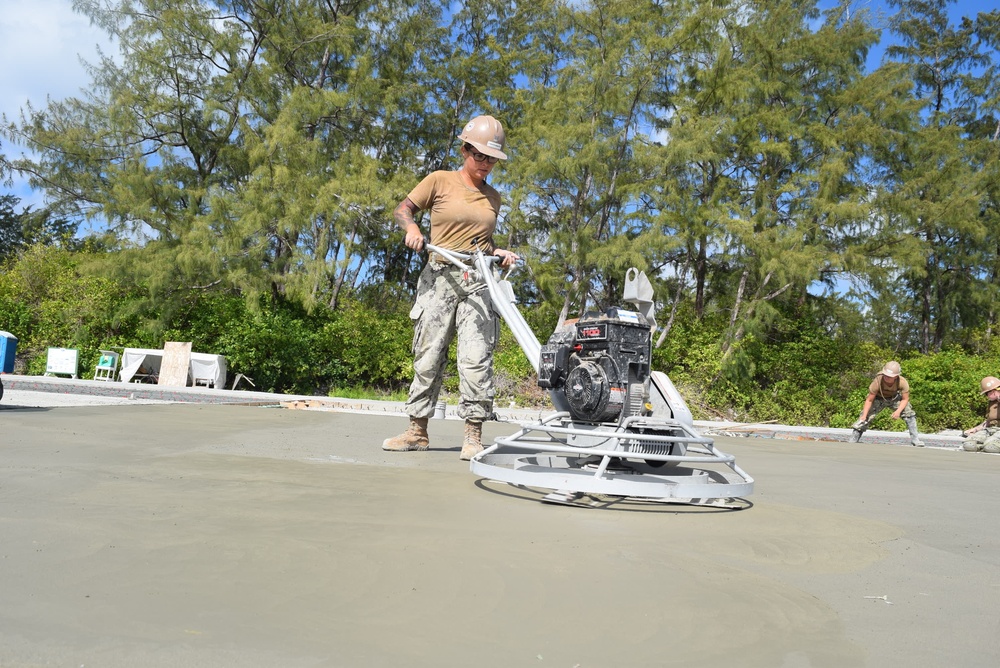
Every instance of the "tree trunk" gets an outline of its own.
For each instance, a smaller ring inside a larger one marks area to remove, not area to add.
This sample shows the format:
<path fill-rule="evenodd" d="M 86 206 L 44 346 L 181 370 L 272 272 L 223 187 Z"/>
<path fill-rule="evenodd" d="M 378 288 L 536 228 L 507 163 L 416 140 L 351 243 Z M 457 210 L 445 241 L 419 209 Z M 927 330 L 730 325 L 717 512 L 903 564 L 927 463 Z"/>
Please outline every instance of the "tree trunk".
<path fill-rule="evenodd" d="M 695 264 L 695 279 L 696 283 L 695 296 L 695 312 L 697 320 L 701 321 L 704 315 L 706 279 L 707 273 L 707 254 L 706 250 L 707 240 L 704 234 L 698 241 L 698 251 L 697 260 Z"/>
<path fill-rule="evenodd" d="M 932 267 L 930 259 L 927 262 L 927 274 L 923 282 L 923 289 L 921 295 L 921 353 L 928 354 L 931 348 L 931 306 L 933 283 L 931 276 Z"/>
<path fill-rule="evenodd" d="M 345 239 L 343 244 L 344 254 L 343 265 L 334 284 L 331 297 L 329 301 L 329 309 L 336 310 L 340 292 L 342 287 L 350 265 L 350 258 L 353 246 L 353 240 L 357 232 L 359 221 L 355 218 L 350 232 Z"/>
<path fill-rule="evenodd" d="M 749 269 L 744 269 L 740 281 L 736 297 L 732 311 L 728 329 L 731 331 L 735 325 L 740 311 L 749 273 Z M 732 345 L 737 341 L 739 336 L 742 336 L 742 326 L 736 335 L 731 335 L 724 340 L 722 347 L 723 359 L 727 355 Z"/>
<path fill-rule="evenodd" d="M 684 288 L 686 287 L 686 277 L 690 262 L 690 255 L 687 255 L 683 269 L 681 270 L 677 289 L 674 296 L 671 312 L 666 324 L 661 327 L 661 331 L 654 347 L 659 348 L 665 340 L 674 323 L 679 303 L 683 295 Z"/>
<path fill-rule="evenodd" d="M 572 291 L 567 291 L 564 300 L 560 313 L 557 325 L 557 329 L 561 328 L 564 324 L 568 317 L 570 304 L 572 299 Z"/>

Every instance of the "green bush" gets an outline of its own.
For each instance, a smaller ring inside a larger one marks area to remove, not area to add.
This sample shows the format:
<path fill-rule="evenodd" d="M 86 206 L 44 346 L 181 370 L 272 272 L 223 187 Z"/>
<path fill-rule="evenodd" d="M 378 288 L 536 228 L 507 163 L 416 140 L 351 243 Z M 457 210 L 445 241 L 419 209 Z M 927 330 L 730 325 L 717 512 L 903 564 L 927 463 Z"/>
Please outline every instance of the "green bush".
<path fill-rule="evenodd" d="M 34 245 L 6 263 L 0 277 L 0 327 L 17 336 L 19 365 L 29 374 L 44 374 L 48 347 L 77 348 L 81 378 L 91 378 L 102 348 L 123 347 L 135 338 L 139 327 L 137 319 L 120 316 L 122 306 L 135 296 L 134 291 L 106 277 L 84 273 L 79 266 L 88 259 L 86 254 L 70 252 L 49 246 Z"/>
<path fill-rule="evenodd" d="M 364 294 L 342 300 L 337 311 L 310 311 L 277 297 L 253 307 L 238 293 L 194 292 L 170 303 L 171 312 L 152 312 L 146 291 L 88 269 L 101 255 L 33 245 L 5 263 L 0 274 L 0 328 L 18 336 L 18 369 L 29 374 L 44 374 L 47 347 L 78 348 L 81 376 L 91 378 L 100 350 L 130 347 L 160 348 L 165 341 L 191 341 L 196 351 L 225 355 L 231 376 L 240 372 L 252 378 L 258 390 L 310 395 L 340 391 L 354 395 L 401 397 L 412 377 L 410 301 L 405 292 L 381 290 L 376 298 Z M 751 331 L 724 359 L 720 345 L 729 322 L 726 312 L 710 311 L 699 321 L 685 303 L 663 345 L 653 350 L 653 368 L 668 373 L 697 417 L 849 428 L 859 415 L 871 380 L 886 361 L 898 358 L 912 387 L 911 398 L 922 432 L 967 428 L 981 421 L 986 403 L 977 390 L 982 376 L 1000 374 L 1000 340 L 985 345 L 985 333 L 973 336 L 982 355 L 953 347 L 931 355 L 899 354 L 865 342 L 862 326 L 839 327 L 832 336 L 828 330 L 829 310 L 843 305 L 806 302 L 790 314 L 775 310 L 766 328 Z M 498 405 L 547 405 L 547 395 L 537 387 L 533 368 L 505 324 L 494 358 Z M 537 304 L 521 309 L 541 343 L 548 339 L 558 314 L 555 305 Z M 446 395 L 458 394 L 454 342 L 442 386 Z M 884 412 L 873 421 L 872 429 L 904 430 L 906 426 Z"/>
<path fill-rule="evenodd" d="M 987 402 L 979 393 L 980 381 L 985 375 L 996 375 L 1000 366 L 1000 351 L 995 343 L 986 357 L 972 356 L 958 349 L 948 349 L 932 355 L 911 357 L 902 362 L 903 374 L 911 384 L 911 397 L 921 430 L 932 432 L 948 429 L 966 429 L 982 421 Z"/>
<path fill-rule="evenodd" d="M 225 355 L 230 377 L 241 373 L 252 379 L 256 390 L 295 394 L 311 394 L 337 377 L 338 368 L 327 363 L 316 343 L 316 333 L 321 324 L 298 307 L 282 301 L 267 301 L 257 309 L 250 309 L 244 299 L 235 295 L 198 295 L 191 300 L 163 335 L 164 340 L 191 341 L 195 351 Z"/>
<path fill-rule="evenodd" d="M 528 359 L 510 329 L 504 324 L 501 328 L 499 341 L 494 354 L 495 402 L 497 406 L 506 406 L 512 403 L 518 406 L 528 406 L 545 405 L 548 401 L 546 392 L 537 387 L 537 379 L 533 364 Z M 547 336 L 542 341 L 547 340 Z"/>
<path fill-rule="evenodd" d="M 413 327 L 409 317 L 409 304 L 391 302 L 379 307 L 352 300 L 345 300 L 317 334 L 318 350 L 327 365 L 334 364 L 337 370 L 338 381 L 352 385 L 362 384 L 376 387 L 397 388 L 412 378 L 412 341 Z"/>

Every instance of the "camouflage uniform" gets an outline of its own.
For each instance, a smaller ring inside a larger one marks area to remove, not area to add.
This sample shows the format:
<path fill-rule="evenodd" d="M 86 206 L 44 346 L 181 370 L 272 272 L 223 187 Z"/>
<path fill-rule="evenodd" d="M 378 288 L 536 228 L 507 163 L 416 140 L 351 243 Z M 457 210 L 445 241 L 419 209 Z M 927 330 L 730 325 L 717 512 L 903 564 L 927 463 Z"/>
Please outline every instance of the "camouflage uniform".
<path fill-rule="evenodd" d="M 970 437 L 961 445 L 965 451 L 974 452 L 980 451 L 990 453 L 1000 453 L 1000 427 L 986 427 L 968 436 Z"/>
<path fill-rule="evenodd" d="M 872 420 L 884 409 L 889 408 L 894 412 L 898 407 L 903 397 L 897 392 L 894 396 L 888 397 L 883 397 L 876 395 L 872 402 L 871 408 L 866 419 L 862 421 L 860 419 L 854 426 L 855 429 L 867 430 Z M 916 417 L 915 411 L 912 408 L 911 404 L 908 403 L 899 416 L 905 420 Z"/>
<path fill-rule="evenodd" d="M 860 438 L 869 427 L 871 422 L 883 409 L 890 408 L 894 413 L 902 400 L 902 394 L 898 392 L 894 396 L 884 397 L 876 395 L 872 402 L 870 410 L 865 420 L 859 420 L 852 425 L 852 431 L 851 442 L 859 442 Z M 911 443 L 916 445 L 920 442 L 918 436 L 915 412 L 909 402 L 899 415 L 907 425 L 911 438 Z"/>
<path fill-rule="evenodd" d="M 492 361 L 499 330 L 499 321 L 493 310 L 491 298 L 485 283 L 474 271 L 466 273 L 450 264 L 433 261 L 427 263 L 419 278 L 416 299 L 409 316 L 415 323 L 413 344 L 414 374 L 406 404 L 406 412 L 413 418 L 428 418 L 433 415 L 442 382 L 450 343 L 457 332 L 460 400 L 457 415 L 468 420 L 480 422 L 492 418 L 494 394 Z"/>

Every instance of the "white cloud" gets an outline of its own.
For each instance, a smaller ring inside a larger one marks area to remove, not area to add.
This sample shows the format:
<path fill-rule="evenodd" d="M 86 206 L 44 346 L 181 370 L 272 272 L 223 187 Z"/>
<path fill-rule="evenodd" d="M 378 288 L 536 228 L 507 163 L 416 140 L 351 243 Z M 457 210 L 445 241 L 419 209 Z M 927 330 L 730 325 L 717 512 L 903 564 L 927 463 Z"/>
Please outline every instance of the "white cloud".
<path fill-rule="evenodd" d="M 30 101 L 35 108 L 44 108 L 49 97 L 56 100 L 79 96 L 90 85 L 90 78 L 81 61 L 97 63 L 98 47 L 108 55 L 115 51 L 109 38 L 101 29 L 92 25 L 87 17 L 74 11 L 71 0 L 0 0 L 0 110 L 8 120 L 18 122 L 21 108 Z M 14 194 L 22 199 L 22 204 L 41 204 L 41 194 L 32 192 L 15 174 Z M 4 142 L 0 150 L 11 158 L 21 154 L 22 149 Z"/>
<path fill-rule="evenodd" d="M 91 25 L 88 18 L 73 11 L 71 0 L 0 0 L 0 63 L 4 64 L 0 69 L 0 110 L 10 118 L 16 115 L 28 99 L 36 106 L 43 106 L 48 96 L 57 99 L 79 95 L 89 84 L 89 77 L 81 63 L 81 58 L 92 63 L 97 61 L 98 45 L 106 52 L 112 51 L 108 36 L 96 26 Z"/>

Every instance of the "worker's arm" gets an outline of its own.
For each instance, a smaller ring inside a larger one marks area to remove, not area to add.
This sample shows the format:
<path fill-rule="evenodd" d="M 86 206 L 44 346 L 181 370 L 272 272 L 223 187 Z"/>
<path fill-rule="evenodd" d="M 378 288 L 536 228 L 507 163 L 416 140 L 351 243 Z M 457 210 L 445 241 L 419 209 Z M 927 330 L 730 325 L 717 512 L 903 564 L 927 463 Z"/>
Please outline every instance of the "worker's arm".
<path fill-rule="evenodd" d="M 902 394 L 901 400 L 896 410 L 893 412 L 892 417 L 894 419 L 901 419 L 901 414 L 909 403 L 909 392 Z"/>
<path fill-rule="evenodd" d="M 393 216 L 397 224 L 405 233 L 404 243 L 407 247 L 417 251 L 423 250 L 424 237 L 423 233 L 415 221 L 414 214 L 420 209 L 408 198 L 406 198 L 400 202 L 394 211 Z"/>
<path fill-rule="evenodd" d="M 875 397 L 874 393 L 870 392 L 867 396 L 862 411 L 858 420 L 863 422 L 866 421 L 869 412 L 873 403 Z"/>
<path fill-rule="evenodd" d="M 979 424 L 974 427 L 963 432 L 962 436 L 967 436 L 982 430 L 987 425 L 987 421 L 985 420 Z"/>

